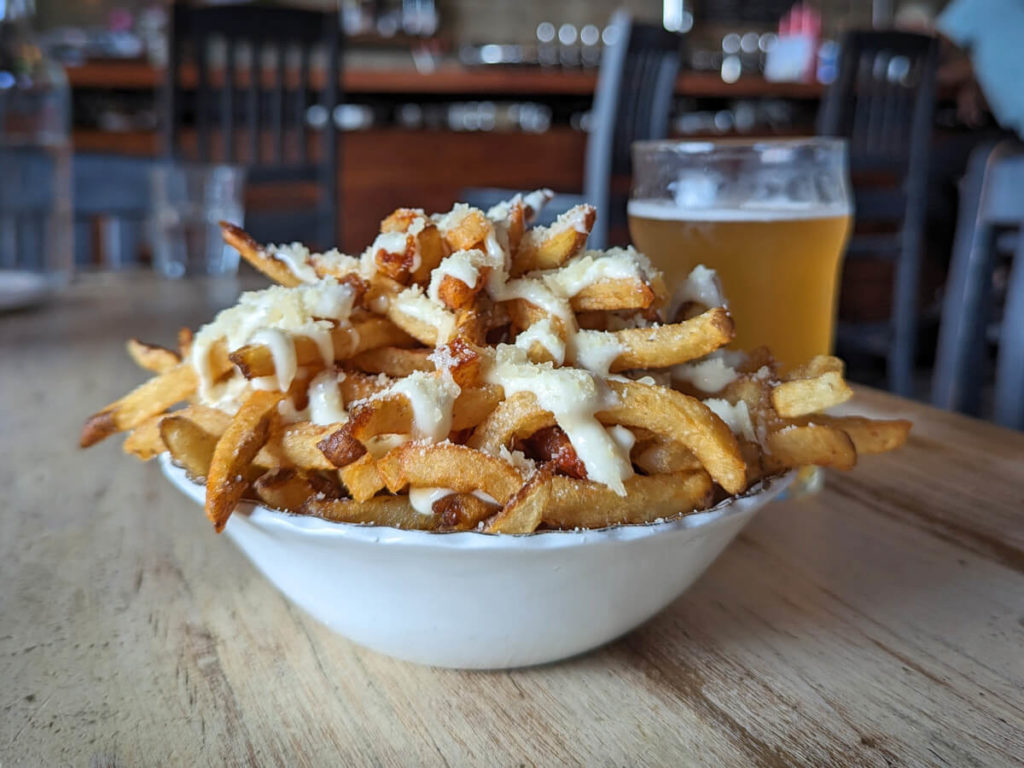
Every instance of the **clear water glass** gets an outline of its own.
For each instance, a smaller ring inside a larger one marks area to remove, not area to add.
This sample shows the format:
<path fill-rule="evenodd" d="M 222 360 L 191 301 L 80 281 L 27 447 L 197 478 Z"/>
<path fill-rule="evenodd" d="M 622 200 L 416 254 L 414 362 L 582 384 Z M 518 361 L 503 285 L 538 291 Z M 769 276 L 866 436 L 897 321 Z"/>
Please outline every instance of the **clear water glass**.
<path fill-rule="evenodd" d="M 244 222 L 244 198 L 245 170 L 237 166 L 193 164 L 162 164 L 151 170 L 151 198 L 150 231 L 153 253 L 154 268 L 163 276 L 173 278 L 202 275 L 211 276 L 236 274 L 239 256 L 235 249 L 224 244 L 221 236 L 220 222 L 225 221 L 241 226 Z"/>

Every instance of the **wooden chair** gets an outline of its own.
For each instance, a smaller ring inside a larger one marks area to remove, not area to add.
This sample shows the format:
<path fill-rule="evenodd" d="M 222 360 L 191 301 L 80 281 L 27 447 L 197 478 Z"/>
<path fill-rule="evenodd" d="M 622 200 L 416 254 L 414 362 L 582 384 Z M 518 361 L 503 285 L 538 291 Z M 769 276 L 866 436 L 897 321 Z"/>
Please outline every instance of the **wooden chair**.
<path fill-rule="evenodd" d="M 939 407 L 975 414 L 980 412 L 982 388 L 987 379 L 989 329 L 992 322 L 994 298 L 993 279 L 1002 252 L 1014 254 L 1006 284 L 1002 323 L 996 326 L 999 345 L 995 375 L 994 420 L 1003 425 L 1024 430 L 1024 146 L 1015 140 L 979 147 L 972 154 L 963 183 L 952 259 L 945 292 L 933 386 L 933 403 Z"/>
<path fill-rule="evenodd" d="M 850 167 L 854 190 L 857 229 L 851 239 L 846 260 L 884 260 L 894 264 L 892 311 L 889 321 L 881 324 L 840 324 L 837 342 L 842 352 L 867 353 L 887 358 L 888 389 L 903 395 L 911 395 L 918 328 L 918 303 L 922 240 L 927 198 L 926 189 L 933 108 L 937 42 L 930 36 L 894 31 L 854 31 L 846 34 L 842 44 L 838 77 L 827 92 L 819 117 L 818 133 L 848 139 Z"/>
<path fill-rule="evenodd" d="M 338 136 L 333 117 L 340 98 L 341 35 L 337 14 L 292 8 L 240 5 L 196 7 L 179 2 L 173 6 L 170 34 L 170 53 L 162 99 L 164 153 L 166 157 L 247 165 L 249 186 L 290 185 L 290 192 L 270 198 L 274 210 L 247 215 L 247 226 L 257 239 L 276 242 L 302 240 L 327 248 L 338 242 Z M 302 207 L 282 211 L 285 201 L 304 198 Z M 315 77 L 310 63 L 314 55 L 323 59 Z M 215 45 L 220 45 L 223 63 L 214 67 Z"/>
<path fill-rule="evenodd" d="M 657 25 L 635 24 L 627 12 L 620 10 L 613 15 L 610 25 L 612 38 L 604 49 L 590 119 L 589 135 L 586 148 L 583 195 L 558 194 L 546 209 L 548 219 L 574 205 L 587 202 L 597 207 L 598 217 L 588 242 L 591 248 L 607 247 L 609 231 L 626 231 L 626 206 L 631 166 L 630 149 L 634 141 L 665 138 L 667 131 L 676 79 L 682 56 L 682 37 Z M 484 209 L 522 190 L 469 189 L 462 192 L 463 200 Z"/>

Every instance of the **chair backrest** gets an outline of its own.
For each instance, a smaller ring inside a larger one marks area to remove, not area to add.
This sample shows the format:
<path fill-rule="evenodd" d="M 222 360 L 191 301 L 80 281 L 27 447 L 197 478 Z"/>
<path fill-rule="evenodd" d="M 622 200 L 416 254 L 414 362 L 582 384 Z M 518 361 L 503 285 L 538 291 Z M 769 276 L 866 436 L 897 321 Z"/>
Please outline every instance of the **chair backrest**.
<path fill-rule="evenodd" d="M 245 5 L 193 6 L 178 1 L 173 8 L 170 33 L 170 53 L 163 94 L 163 142 L 165 157 L 246 164 L 250 183 L 315 183 L 318 201 L 302 211 L 260 216 L 252 233 L 263 239 L 312 239 L 325 248 L 336 239 L 337 183 L 337 135 L 333 113 L 340 99 L 341 34 L 337 14 L 294 8 Z M 310 125 L 315 126 L 316 146 L 311 146 Z M 190 116 L 195 138 L 184 129 Z M 267 237 L 278 230 L 287 236 Z M 317 67 L 310 65 L 315 55 Z"/>
<path fill-rule="evenodd" d="M 961 190 L 960 208 L 944 302 L 933 386 L 933 403 L 940 407 L 972 413 L 979 412 L 982 386 L 986 375 L 987 330 L 992 312 L 993 276 L 1001 243 L 1015 242 L 1001 327 L 996 370 L 995 421 L 1024 430 L 1024 146 L 1017 142 L 1003 142 L 997 145 L 982 145 L 972 154 Z"/>
<path fill-rule="evenodd" d="M 934 37 L 908 32 L 855 30 L 844 34 L 841 49 L 838 77 L 828 90 L 819 115 L 818 133 L 848 138 L 851 169 L 853 173 L 874 171 L 904 175 L 908 173 L 914 160 L 928 152 L 927 141 L 920 141 L 930 135 L 933 104 L 937 42 Z"/>
<path fill-rule="evenodd" d="M 593 104 L 585 162 L 584 197 L 599 210 L 599 215 L 590 239 L 595 248 L 605 247 L 610 225 L 621 226 L 625 221 L 625 201 L 628 197 L 628 180 L 631 168 L 630 147 L 634 141 L 665 138 L 667 133 L 674 88 L 682 57 L 682 37 L 659 26 L 633 23 L 628 13 L 620 10 L 613 15 L 609 28 L 613 37 L 604 50 Z"/>

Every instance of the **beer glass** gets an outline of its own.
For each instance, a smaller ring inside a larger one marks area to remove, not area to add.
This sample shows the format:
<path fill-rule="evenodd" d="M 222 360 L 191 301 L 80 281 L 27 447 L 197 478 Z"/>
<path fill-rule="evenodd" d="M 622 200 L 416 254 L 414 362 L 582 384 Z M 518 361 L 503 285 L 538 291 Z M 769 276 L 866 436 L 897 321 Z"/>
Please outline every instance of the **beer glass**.
<path fill-rule="evenodd" d="M 770 140 L 676 141 L 639 142 L 633 145 L 633 186 L 628 208 L 630 233 L 635 246 L 663 271 L 670 291 L 678 291 L 693 267 L 702 264 L 717 271 L 736 324 L 735 349 L 749 349 L 768 344 L 783 370 L 832 350 L 841 260 L 851 225 L 851 206 L 845 141 L 828 137 Z"/>

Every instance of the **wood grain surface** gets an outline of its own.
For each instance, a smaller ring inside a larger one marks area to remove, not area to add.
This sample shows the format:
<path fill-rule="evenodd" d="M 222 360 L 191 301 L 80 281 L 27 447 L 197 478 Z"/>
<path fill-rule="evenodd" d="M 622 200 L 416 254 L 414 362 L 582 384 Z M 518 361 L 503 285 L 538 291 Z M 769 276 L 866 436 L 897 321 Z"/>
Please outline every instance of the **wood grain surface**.
<path fill-rule="evenodd" d="M 870 391 L 859 391 L 855 408 L 915 419 L 910 445 L 892 456 L 865 458 L 852 474 L 829 474 L 826 490 L 814 498 L 766 508 L 691 589 L 654 620 L 602 649 L 559 664 L 509 672 L 459 672 L 417 667 L 368 652 L 322 628 L 284 600 L 225 538 L 214 535 L 200 510 L 165 483 L 157 467 L 124 457 L 115 439 L 82 453 L 75 445 L 82 418 L 142 379 L 122 350 L 128 335 L 171 344 L 178 324 L 195 324 L 234 300 L 234 284 L 159 281 L 143 276 L 110 275 L 85 279 L 48 308 L 0 316 L 0 574 L 0 765 L 7 766 L 260 765 L 428 765 L 987 766 L 1020 765 L 1024 750 L 1024 436 Z"/>

